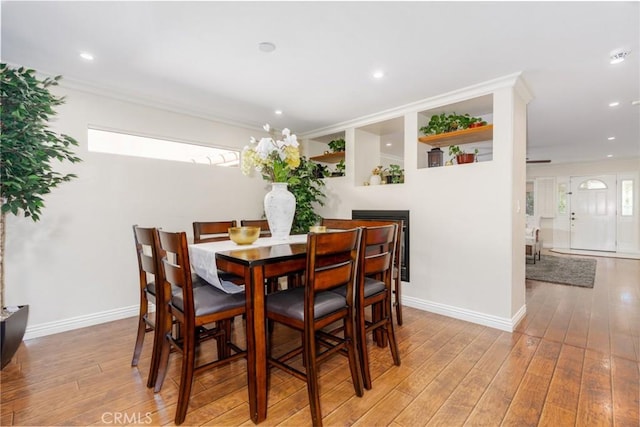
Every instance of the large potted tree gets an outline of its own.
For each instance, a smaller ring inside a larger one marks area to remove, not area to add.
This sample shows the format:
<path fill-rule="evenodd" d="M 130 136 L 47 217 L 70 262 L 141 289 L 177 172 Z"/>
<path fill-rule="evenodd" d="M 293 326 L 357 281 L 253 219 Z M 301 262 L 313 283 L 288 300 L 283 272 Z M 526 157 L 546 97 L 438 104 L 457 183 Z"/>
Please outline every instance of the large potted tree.
<path fill-rule="evenodd" d="M 75 174 L 63 174 L 53 171 L 52 161 L 69 161 L 73 163 L 81 160 L 74 155 L 73 147 L 78 145 L 77 141 L 68 135 L 56 133 L 49 129 L 49 120 L 56 114 L 53 108 L 64 103 L 64 97 L 58 97 L 50 92 L 50 87 L 57 85 L 61 76 L 39 80 L 34 70 L 22 67 L 16 68 L 0 63 L 1 79 L 0 86 L 1 94 L 0 117 L 0 188 L 1 192 L 0 247 L 0 321 L 1 369 L 7 365 L 20 345 L 25 332 L 28 314 L 28 305 L 5 307 L 5 270 L 4 265 L 5 255 L 6 218 L 8 214 L 23 215 L 35 221 L 39 220 L 44 204 L 44 196 L 61 183 L 73 179 Z"/>

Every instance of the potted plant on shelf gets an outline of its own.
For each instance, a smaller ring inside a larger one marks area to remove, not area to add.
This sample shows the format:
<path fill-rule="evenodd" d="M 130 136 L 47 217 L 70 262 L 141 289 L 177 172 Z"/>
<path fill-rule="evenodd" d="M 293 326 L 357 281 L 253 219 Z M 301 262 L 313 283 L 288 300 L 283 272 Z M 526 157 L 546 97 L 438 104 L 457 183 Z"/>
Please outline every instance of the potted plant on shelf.
<path fill-rule="evenodd" d="M 456 157 L 456 164 L 472 163 L 474 162 L 478 153 L 478 149 L 476 148 L 473 153 L 468 153 L 460 148 L 459 146 L 455 145 L 451 145 L 449 148 L 449 156 Z"/>
<path fill-rule="evenodd" d="M 388 168 L 385 169 L 385 175 L 387 184 L 395 184 L 404 182 L 404 170 L 399 165 L 395 164 L 390 164 Z"/>
<path fill-rule="evenodd" d="M 336 177 L 345 175 L 345 170 L 346 166 L 345 165 L 344 160 L 342 160 L 336 164 L 336 170 L 333 172 L 332 172 L 331 176 Z"/>
<path fill-rule="evenodd" d="M 4 265 L 5 257 L 6 214 L 29 216 L 34 221 L 38 221 L 44 204 L 43 196 L 61 183 L 75 178 L 74 174 L 61 174 L 54 171 L 51 164 L 53 160 L 76 162 L 81 160 L 73 154 L 72 147 L 78 145 L 77 141 L 68 135 L 55 133 L 48 128 L 49 119 L 56 114 L 53 108 L 64 103 L 64 98 L 54 96 L 48 89 L 57 84 L 61 76 L 39 80 L 36 76 L 34 70 L 22 67 L 15 69 L 3 63 L 0 67 L 1 77 L 1 104 L 0 109 L 1 121 L 0 148 L 2 161 L 0 171 L 1 209 L 0 232 L 1 245 L 0 252 L 0 273 L 1 369 L 7 365 L 19 347 L 25 332 L 28 314 L 28 305 L 5 307 L 4 293 L 5 289 Z"/>
<path fill-rule="evenodd" d="M 420 131 L 425 135 L 433 135 L 461 130 L 473 127 L 483 126 L 487 124 L 485 121 L 478 117 L 473 117 L 468 114 L 459 115 L 454 113 L 448 115 L 445 113 L 440 113 L 442 114 L 432 116 L 427 126 L 420 127 Z"/>
<path fill-rule="evenodd" d="M 331 141 L 328 144 L 329 148 L 335 153 L 339 152 L 343 152 L 345 151 L 346 143 L 344 139 L 343 138 L 339 138 Z"/>

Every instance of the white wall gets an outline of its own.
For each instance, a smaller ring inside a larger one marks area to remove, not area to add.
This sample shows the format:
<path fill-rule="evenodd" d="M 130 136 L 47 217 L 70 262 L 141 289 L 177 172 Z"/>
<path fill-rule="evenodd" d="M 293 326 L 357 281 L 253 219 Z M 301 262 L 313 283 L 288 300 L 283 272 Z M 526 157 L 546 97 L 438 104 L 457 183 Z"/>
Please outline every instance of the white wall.
<path fill-rule="evenodd" d="M 259 130 L 245 129 L 116 100 L 60 87 L 59 92 L 67 96 L 67 103 L 58 109 L 59 113 L 55 128 L 76 138 L 80 144 L 77 154 L 83 159 L 83 163 L 61 165 L 57 170 L 76 173 L 79 178 L 62 185 L 45 198 L 45 208 L 39 222 L 13 216 L 8 217 L 5 266 L 6 272 L 6 304 L 11 305 L 30 304 L 30 315 L 26 338 L 42 335 L 137 314 L 138 300 L 137 268 L 131 225 L 155 226 L 174 231 L 186 231 L 192 237 L 192 221 L 209 220 L 260 218 L 262 214 L 262 200 L 268 189 L 262 179 L 243 176 L 239 168 L 228 168 L 87 152 L 87 129 L 89 125 L 139 134 L 228 147 L 242 148 L 252 135 L 260 136 Z"/>
<path fill-rule="evenodd" d="M 564 183 L 568 186 L 571 177 L 598 175 L 616 175 L 619 187 L 621 179 L 634 179 L 634 198 L 635 214 L 631 217 L 621 217 L 619 205 L 616 228 L 617 252 L 640 253 L 640 157 L 626 159 L 608 159 L 597 162 L 565 163 L 561 164 L 533 164 L 527 166 L 527 180 L 533 180 L 543 178 L 551 178 L 555 183 L 554 189 L 559 184 Z M 554 218 L 544 218 L 540 221 L 541 227 L 541 233 L 545 247 L 568 248 L 570 244 L 569 233 L 570 223 L 569 214 L 561 215 L 556 214 Z M 616 191 L 620 194 L 620 187 Z"/>
<path fill-rule="evenodd" d="M 354 144 L 354 129 L 367 123 L 356 123 L 346 128 L 347 169 L 345 178 L 327 178 L 328 202 L 321 212 L 324 217 L 350 218 L 352 209 L 410 210 L 410 282 L 403 287 L 403 304 L 507 330 L 511 330 L 525 310 L 524 245 L 526 115 L 526 102 L 512 86 L 487 91 L 493 93 L 494 116 L 493 161 L 437 168 L 417 168 L 418 141 L 418 108 L 405 112 L 405 183 L 397 185 L 363 186 L 362 166 L 354 168 L 352 159 L 359 156 L 359 147 Z M 454 95 L 436 102 L 452 103 L 459 99 Z M 468 97 L 487 94 L 479 90 Z"/>
<path fill-rule="evenodd" d="M 26 339 L 138 314 L 137 268 L 131 226 L 137 224 L 190 232 L 193 220 L 260 218 L 267 185 L 259 178 L 244 177 L 239 169 L 124 157 L 87 152 L 86 130 L 89 125 L 139 134 L 236 148 L 244 147 L 250 136 L 259 136 L 259 130 L 241 128 L 151 108 L 66 88 L 67 102 L 59 111 L 56 129 L 80 140 L 79 156 L 85 161 L 76 165 L 63 165 L 59 170 L 76 172 L 80 178 L 63 185 L 46 198 L 46 209 L 38 224 L 24 218 L 8 217 L 6 262 L 7 304 L 31 304 Z M 347 176 L 327 179 L 327 203 L 320 213 L 328 217 L 350 217 L 352 209 L 408 209 L 411 213 L 411 281 L 404 286 L 404 304 L 510 331 L 524 312 L 524 258 L 521 254 L 524 240 L 524 130 L 526 126 L 526 97 L 519 94 L 520 77 L 514 75 L 385 113 L 379 121 L 404 115 L 405 155 L 405 185 L 362 186 L 363 176 L 356 171 L 355 129 L 379 118 L 369 116 L 365 122 L 333 129 L 345 132 Z M 418 111 L 489 94 L 494 96 L 494 161 L 439 168 L 417 168 Z"/>

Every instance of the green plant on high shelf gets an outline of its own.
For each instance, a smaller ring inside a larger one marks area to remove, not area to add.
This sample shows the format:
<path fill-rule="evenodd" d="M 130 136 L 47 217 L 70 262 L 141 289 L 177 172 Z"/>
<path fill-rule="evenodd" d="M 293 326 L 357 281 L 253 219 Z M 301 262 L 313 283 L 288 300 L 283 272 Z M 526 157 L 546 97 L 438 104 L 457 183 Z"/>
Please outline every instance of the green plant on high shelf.
<path fill-rule="evenodd" d="M 332 174 L 332 176 L 344 176 L 346 167 L 344 160 L 339 160 L 341 161 L 336 164 L 336 168 L 335 170 Z"/>
<path fill-rule="evenodd" d="M 294 234 L 307 233 L 310 226 L 317 224 L 321 218 L 315 211 L 316 206 L 323 206 L 325 197 L 324 191 L 325 183 L 323 179 L 318 176 L 315 163 L 307 160 L 303 155 L 300 159 L 300 164 L 298 168 L 292 170 L 288 182 L 288 189 L 295 196 L 296 202 L 296 208 L 291 231 Z"/>
<path fill-rule="evenodd" d="M 340 152 L 344 152 L 346 147 L 346 143 L 344 139 L 343 138 L 339 138 L 331 141 L 328 144 L 329 148 L 335 153 Z"/>
<path fill-rule="evenodd" d="M 460 115 L 453 113 L 448 115 L 445 113 L 440 113 L 442 114 L 432 116 L 427 126 L 420 127 L 420 131 L 425 135 L 433 135 L 455 131 L 469 128 L 470 127 L 483 126 L 487 124 L 481 117 L 473 117 L 468 114 Z"/>

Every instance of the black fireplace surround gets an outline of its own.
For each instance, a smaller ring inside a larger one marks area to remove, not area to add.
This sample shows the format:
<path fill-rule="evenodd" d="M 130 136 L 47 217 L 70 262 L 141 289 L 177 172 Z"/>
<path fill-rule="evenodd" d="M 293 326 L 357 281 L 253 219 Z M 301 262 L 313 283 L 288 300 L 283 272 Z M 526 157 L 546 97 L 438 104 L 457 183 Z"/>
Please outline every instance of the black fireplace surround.
<path fill-rule="evenodd" d="M 409 210 L 352 210 L 352 219 L 386 220 L 403 220 L 403 229 L 401 245 L 401 255 L 400 259 L 401 263 L 401 280 L 407 282 L 409 281 L 409 253 L 410 255 L 409 236 L 410 227 L 409 220 Z"/>

